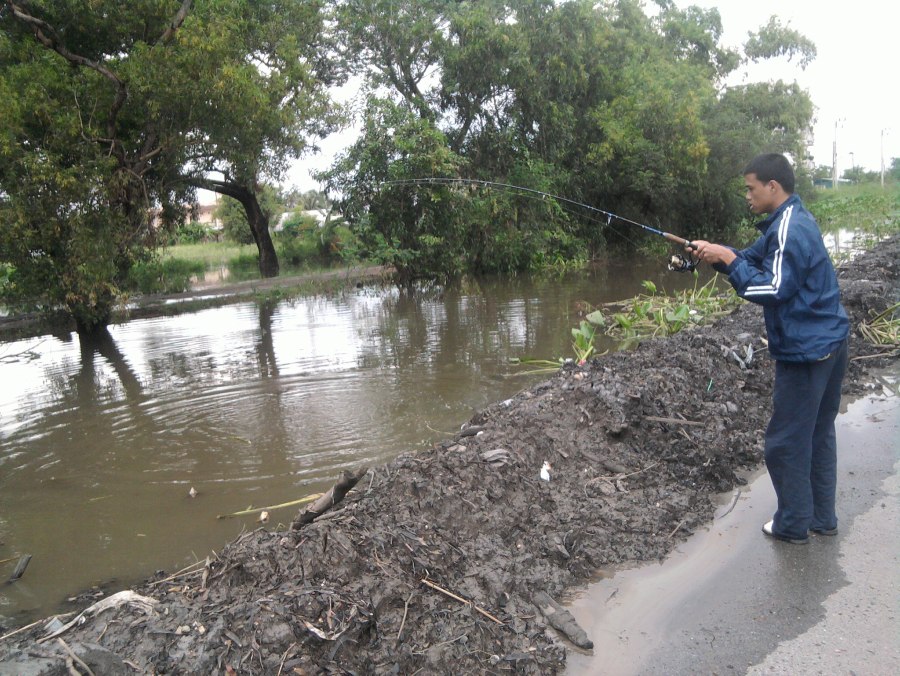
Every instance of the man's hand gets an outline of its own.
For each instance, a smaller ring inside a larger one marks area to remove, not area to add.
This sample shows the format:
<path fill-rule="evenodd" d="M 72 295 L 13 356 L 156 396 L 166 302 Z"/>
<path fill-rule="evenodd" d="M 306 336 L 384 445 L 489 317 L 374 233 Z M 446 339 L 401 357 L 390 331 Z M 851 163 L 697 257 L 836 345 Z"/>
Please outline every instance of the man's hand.
<path fill-rule="evenodd" d="M 689 247 L 685 249 L 694 255 L 702 261 L 711 264 L 721 263 L 727 265 L 734 261 L 737 257 L 735 253 L 727 247 L 701 240 L 695 240 L 691 243 L 697 247 L 692 251 Z"/>

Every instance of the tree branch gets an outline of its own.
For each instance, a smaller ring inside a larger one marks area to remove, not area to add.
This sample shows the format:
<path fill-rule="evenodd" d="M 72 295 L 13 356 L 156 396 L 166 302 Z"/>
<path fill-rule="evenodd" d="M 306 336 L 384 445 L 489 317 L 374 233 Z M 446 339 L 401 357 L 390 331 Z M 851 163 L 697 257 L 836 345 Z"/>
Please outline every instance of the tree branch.
<path fill-rule="evenodd" d="M 103 64 L 92 60 L 72 52 L 64 45 L 55 31 L 48 23 L 30 14 L 11 0 L 7 0 L 7 4 L 16 19 L 28 25 L 39 42 L 47 48 L 57 53 L 72 64 L 93 70 L 113 83 L 116 92 L 107 123 L 107 133 L 114 152 L 116 147 L 119 147 L 118 158 L 124 159 L 116 138 L 116 123 L 117 117 L 127 97 L 127 88 L 125 82 Z"/>
<path fill-rule="evenodd" d="M 192 0 L 183 0 L 182 4 L 175 16 L 169 24 L 166 29 L 160 37 L 157 43 L 167 43 L 181 26 L 186 18 L 192 7 Z"/>

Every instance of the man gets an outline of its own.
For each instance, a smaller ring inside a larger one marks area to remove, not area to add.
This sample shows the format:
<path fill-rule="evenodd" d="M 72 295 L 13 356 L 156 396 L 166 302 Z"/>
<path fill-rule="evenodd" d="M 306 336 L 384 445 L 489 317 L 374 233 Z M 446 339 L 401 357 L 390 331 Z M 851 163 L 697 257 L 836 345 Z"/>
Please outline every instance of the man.
<path fill-rule="evenodd" d="M 696 241 L 696 255 L 727 276 L 740 297 L 763 306 L 770 353 L 776 363 L 772 415 L 765 435 L 765 462 L 777 496 L 777 509 L 772 520 L 763 525 L 765 535 L 794 544 L 807 544 L 809 532 L 822 535 L 837 535 L 835 504 L 836 478 L 836 444 L 834 422 L 839 409 L 841 385 L 847 365 L 848 316 L 840 303 L 840 295 L 835 272 L 815 220 L 794 193 L 795 175 L 786 157 L 778 154 L 764 154 L 753 159 L 744 171 L 747 202 L 752 213 L 769 215 L 756 226 L 763 234 L 748 248 L 741 251 L 704 241 Z"/>

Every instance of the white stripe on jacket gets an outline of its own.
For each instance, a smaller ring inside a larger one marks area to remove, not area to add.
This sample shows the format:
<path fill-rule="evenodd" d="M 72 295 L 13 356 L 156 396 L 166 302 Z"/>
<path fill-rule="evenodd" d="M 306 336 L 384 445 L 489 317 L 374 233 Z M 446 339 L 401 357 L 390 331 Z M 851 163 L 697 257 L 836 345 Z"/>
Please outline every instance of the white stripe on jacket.
<path fill-rule="evenodd" d="M 777 295 L 782 279 L 782 268 L 783 258 L 793 206 L 792 204 L 783 212 L 781 220 L 778 227 L 778 248 L 775 253 L 773 264 L 773 278 L 771 284 L 752 286 L 748 286 L 744 293 L 745 296 L 762 295 Z"/>

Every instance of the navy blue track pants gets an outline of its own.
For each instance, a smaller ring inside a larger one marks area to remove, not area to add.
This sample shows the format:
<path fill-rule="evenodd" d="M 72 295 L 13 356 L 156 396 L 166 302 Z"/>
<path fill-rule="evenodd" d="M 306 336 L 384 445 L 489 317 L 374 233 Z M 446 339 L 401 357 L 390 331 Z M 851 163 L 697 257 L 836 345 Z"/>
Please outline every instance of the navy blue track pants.
<path fill-rule="evenodd" d="M 766 432 L 765 449 L 765 462 L 777 496 L 777 510 L 774 515 L 773 534 L 794 539 L 806 539 L 809 529 L 830 529 L 838 527 L 835 509 L 836 477 L 836 442 L 834 422 L 840 407 L 841 385 L 848 363 L 847 339 L 829 357 L 821 361 L 797 363 L 777 361 L 773 397 L 773 413 Z"/>

